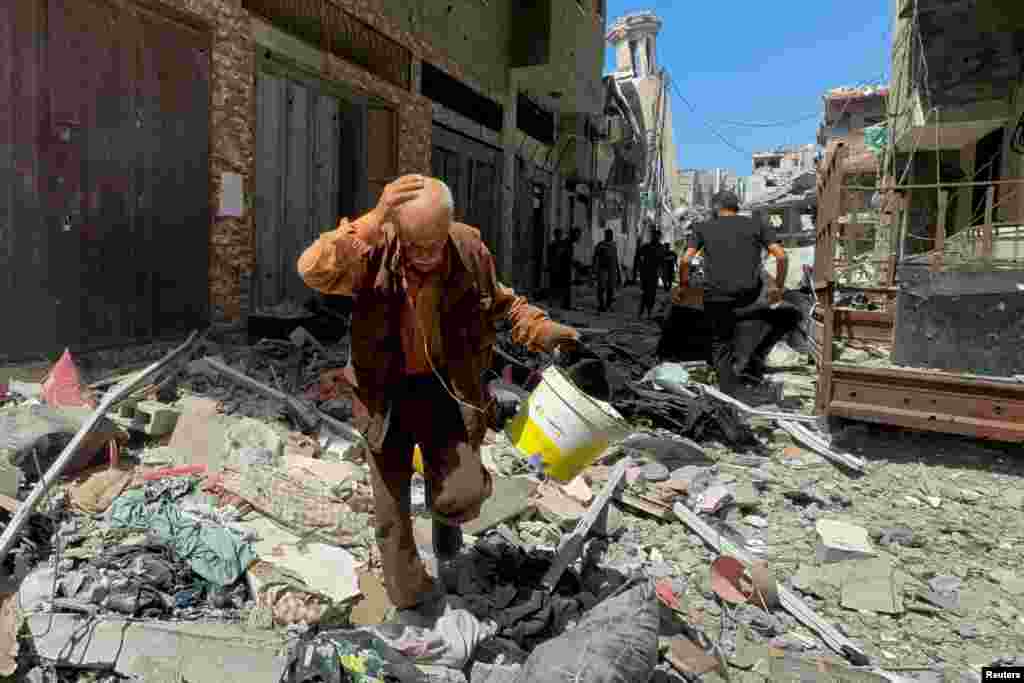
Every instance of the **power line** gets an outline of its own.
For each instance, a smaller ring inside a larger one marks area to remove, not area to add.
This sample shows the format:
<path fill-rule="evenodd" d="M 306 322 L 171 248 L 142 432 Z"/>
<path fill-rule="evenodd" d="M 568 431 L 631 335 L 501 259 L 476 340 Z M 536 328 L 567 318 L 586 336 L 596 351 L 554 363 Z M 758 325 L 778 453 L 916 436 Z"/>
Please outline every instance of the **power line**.
<path fill-rule="evenodd" d="M 820 117 L 824 114 L 820 111 L 805 115 L 799 118 L 793 119 L 786 121 L 780 121 L 763 123 L 745 122 L 719 119 L 716 122 L 721 124 L 740 127 L 764 128 L 790 126 L 799 123 L 816 118 Z"/>
<path fill-rule="evenodd" d="M 722 142 L 727 146 L 736 151 L 747 156 L 752 156 L 753 153 L 740 147 L 725 137 L 705 119 L 698 114 L 696 109 L 692 103 L 681 93 L 675 81 L 671 76 L 666 67 L 665 72 L 668 76 L 670 84 L 676 96 L 682 100 L 695 116 L 697 116 L 712 133 Z"/>

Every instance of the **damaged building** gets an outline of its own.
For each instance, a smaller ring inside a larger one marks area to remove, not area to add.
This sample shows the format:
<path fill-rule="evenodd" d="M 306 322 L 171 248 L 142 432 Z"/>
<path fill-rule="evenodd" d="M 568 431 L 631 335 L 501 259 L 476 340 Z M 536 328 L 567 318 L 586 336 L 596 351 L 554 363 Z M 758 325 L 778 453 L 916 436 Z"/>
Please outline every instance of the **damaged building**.
<path fill-rule="evenodd" d="M 386 183 L 405 172 L 433 173 L 450 183 L 459 219 L 479 226 L 505 280 L 525 291 L 542 285 L 544 249 L 554 225 L 568 221 L 573 206 L 557 160 L 563 117 L 602 113 L 601 72 L 605 15 L 603 0 L 571 2 L 455 2 L 232 0 L 44 3 L 16 0 L 0 7 L 1 61 L 9 66 L 0 90 L 0 120 L 0 155 L 0 182 L 11 190 L 0 195 L 5 300 L 19 300 L 30 321 L 5 337 L 4 356 L 101 347 L 173 336 L 208 323 L 239 327 L 252 313 L 292 311 L 311 295 L 294 270 L 298 254 L 321 232 L 370 207 Z"/>
<path fill-rule="evenodd" d="M 897 4 L 893 78 L 886 108 L 890 122 L 880 140 L 884 148 L 876 182 L 866 182 L 861 164 L 865 153 L 855 140 L 836 139 L 825 154 L 819 184 L 820 215 L 815 270 L 818 300 L 824 303 L 818 322 L 819 356 L 818 410 L 830 416 L 1007 441 L 1024 440 L 1024 389 L 1012 379 L 1024 365 L 1021 347 L 1024 263 L 1024 83 L 1021 79 L 1024 38 L 1024 20 L 1016 3 L 996 2 L 981 5 L 907 0 Z M 857 367 L 843 349 L 848 341 L 876 343 L 883 356 L 877 367 Z"/>
<path fill-rule="evenodd" d="M 672 101 L 673 89 L 668 71 L 657 62 L 657 39 L 664 22 L 655 14 L 646 10 L 628 14 L 618 18 L 610 25 L 606 38 L 614 50 L 615 60 L 615 71 L 611 76 L 616 82 L 618 90 L 626 100 L 645 137 L 646 155 L 638 181 L 641 203 L 638 219 L 648 221 L 659 226 L 666 241 L 673 242 L 675 229 L 674 210 L 682 205 L 679 193 L 677 151 L 673 136 Z M 648 236 L 640 234 L 639 239 L 644 242 Z M 643 229 L 638 224 L 632 229 Z"/>

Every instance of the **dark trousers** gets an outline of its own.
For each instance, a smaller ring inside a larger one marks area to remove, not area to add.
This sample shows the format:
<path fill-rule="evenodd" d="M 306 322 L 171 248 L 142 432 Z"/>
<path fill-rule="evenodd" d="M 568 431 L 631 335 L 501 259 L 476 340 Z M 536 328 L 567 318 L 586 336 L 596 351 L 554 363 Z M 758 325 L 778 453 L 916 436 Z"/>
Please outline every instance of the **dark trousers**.
<path fill-rule="evenodd" d="M 564 309 L 570 309 L 572 305 L 572 287 L 571 283 L 557 283 L 552 286 L 553 294 L 553 300 L 557 301 L 559 306 Z"/>
<path fill-rule="evenodd" d="M 616 274 L 606 272 L 598 271 L 597 276 L 597 293 L 599 308 L 602 312 L 610 309 L 613 303 Z"/>
<path fill-rule="evenodd" d="M 658 283 L 657 279 L 643 279 L 641 282 L 642 292 L 641 305 L 639 314 L 642 318 L 645 310 L 649 314 L 653 312 L 653 309 L 656 302 Z"/>
<path fill-rule="evenodd" d="M 380 453 L 369 458 L 375 506 L 376 539 L 380 550 L 385 587 L 391 602 L 402 610 L 418 603 L 433 585 L 418 553 L 413 533 L 410 488 L 413 466 L 414 445 L 419 444 L 422 453 L 431 511 L 449 518 L 457 517 L 460 522 L 476 518 L 483 502 L 494 490 L 491 478 L 482 465 L 479 448 L 471 444 L 459 407 L 433 374 L 405 378 L 403 386 L 395 392 L 387 434 Z M 455 533 L 461 538 L 461 529 L 434 523 L 435 551 L 451 550 Z"/>
<path fill-rule="evenodd" d="M 743 294 L 734 298 L 713 298 L 704 302 L 704 311 L 709 323 L 711 335 L 711 361 L 718 374 L 720 389 L 727 393 L 734 391 L 744 383 L 742 378 L 749 360 L 749 356 L 741 357 L 736 353 L 737 317 L 737 310 L 751 305 L 758 299 L 759 291 L 748 294 Z"/>

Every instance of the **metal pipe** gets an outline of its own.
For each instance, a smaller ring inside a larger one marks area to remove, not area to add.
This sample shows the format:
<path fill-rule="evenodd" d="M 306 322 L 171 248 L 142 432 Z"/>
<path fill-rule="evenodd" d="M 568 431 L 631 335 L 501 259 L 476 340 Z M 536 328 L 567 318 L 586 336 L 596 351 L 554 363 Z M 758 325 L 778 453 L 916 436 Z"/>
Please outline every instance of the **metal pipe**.
<path fill-rule="evenodd" d="M 194 331 L 183 344 L 170 352 L 162 359 L 142 370 L 130 380 L 110 392 L 106 396 L 39 481 L 24 502 L 21 503 L 0 538 L 0 564 L 5 560 L 13 545 L 16 538 L 44 496 L 69 465 L 86 436 L 93 430 L 107 412 L 116 404 L 131 396 L 136 389 L 144 384 L 149 378 L 181 356 L 192 346 L 198 336 L 198 331 Z"/>

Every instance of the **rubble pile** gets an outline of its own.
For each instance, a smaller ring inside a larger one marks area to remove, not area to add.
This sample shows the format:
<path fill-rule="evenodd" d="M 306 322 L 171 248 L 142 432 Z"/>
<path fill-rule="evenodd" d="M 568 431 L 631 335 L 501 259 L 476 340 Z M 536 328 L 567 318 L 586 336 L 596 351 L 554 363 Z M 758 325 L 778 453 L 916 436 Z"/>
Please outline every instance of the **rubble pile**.
<path fill-rule="evenodd" d="M 432 557 L 431 524 L 421 475 L 414 476 L 412 498 L 417 544 L 443 589 L 416 623 L 394 609 L 384 593 L 373 535 L 373 500 L 367 464 L 353 432 L 344 343 L 327 347 L 301 327 L 287 340 L 263 340 L 251 346 L 200 341 L 175 361 L 141 380 L 137 362 L 153 362 L 169 349 L 157 347 L 65 366 L 60 385 L 11 381 L 0 405 L 0 521 L 4 523 L 5 618 L 0 624 L 0 673 L 35 680 L 201 680 L 554 682 L 551 671 L 599 681 L 831 680 L 976 680 L 979 667 L 1019 654 L 1024 637 L 1024 572 L 1020 568 L 1024 465 L 1017 454 L 965 440 L 852 427 L 831 438 L 819 432 L 810 417 L 815 383 L 806 356 L 780 344 L 768 361 L 785 397 L 778 406 L 759 411 L 718 396 L 701 364 L 657 364 L 654 326 L 610 315 L 594 320 L 577 311 L 553 314 L 584 330 L 587 349 L 605 372 L 611 401 L 634 429 L 569 483 L 543 477 L 501 432 L 488 432 L 481 457 L 494 476 L 494 492 L 475 521 L 463 526 L 465 548 L 452 562 Z M 523 353 L 504 334 L 495 367 L 513 402 L 536 386 L 540 370 L 563 359 Z"/>

